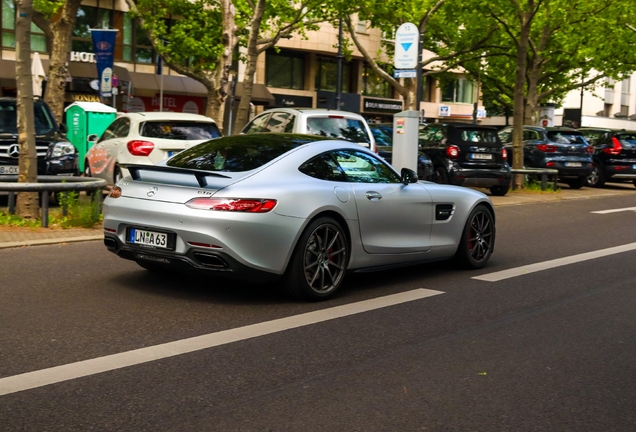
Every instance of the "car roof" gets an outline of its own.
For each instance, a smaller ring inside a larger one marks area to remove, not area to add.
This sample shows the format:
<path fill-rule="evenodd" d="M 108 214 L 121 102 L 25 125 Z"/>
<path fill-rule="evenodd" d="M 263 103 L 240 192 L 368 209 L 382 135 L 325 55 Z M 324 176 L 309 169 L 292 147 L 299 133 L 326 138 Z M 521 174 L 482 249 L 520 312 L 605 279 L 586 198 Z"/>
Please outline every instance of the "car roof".
<path fill-rule="evenodd" d="M 574 132 L 578 132 L 578 130 L 573 128 L 567 127 L 546 127 L 545 130 L 548 131 L 561 131 Z"/>
<path fill-rule="evenodd" d="M 264 114 L 270 112 L 287 112 L 295 114 L 302 114 L 306 115 L 310 114 L 327 115 L 336 115 L 349 116 L 359 118 L 363 118 L 360 114 L 352 112 L 346 111 L 335 110 L 322 108 L 273 108 L 264 111 L 260 114 Z"/>
<path fill-rule="evenodd" d="M 132 113 L 126 113 L 125 116 L 139 120 L 137 121 L 160 120 L 172 120 L 181 121 L 185 120 L 215 123 L 213 119 L 202 115 L 189 113 L 169 112 L 136 112 Z"/>

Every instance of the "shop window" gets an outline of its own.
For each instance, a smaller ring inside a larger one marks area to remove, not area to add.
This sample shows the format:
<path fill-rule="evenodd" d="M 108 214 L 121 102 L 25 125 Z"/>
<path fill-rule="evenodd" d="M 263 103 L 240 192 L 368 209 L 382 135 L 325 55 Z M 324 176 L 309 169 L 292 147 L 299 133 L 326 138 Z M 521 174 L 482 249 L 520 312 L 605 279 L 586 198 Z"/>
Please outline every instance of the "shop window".
<path fill-rule="evenodd" d="M 281 51 L 278 53 L 272 50 L 266 52 L 266 85 L 268 86 L 281 88 L 296 89 L 300 90 L 304 89 L 305 62 L 305 58 L 304 54 Z"/>
<path fill-rule="evenodd" d="M 469 103 L 473 103 L 475 100 L 475 88 L 472 82 L 462 78 L 458 79 L 454 79 L 443 84 L 441 90 L 442 102 Z"/>
<path fill-rule="evenodd" d="M 363 89 L 362 94 L 366 96 L 372 96 L 388 98 L 392 97 L 391 87 L 388 82 L 384 80 L 381 76 L 374 71 L 369 65 L 365 64 L 363 68 Z"/>
<path fill-rule="evenodd" d="M 15 48 L 15 2 L 12 0 L 0 0 L 2 11 L 0 15 L 2 34 L 2 47 L 9 48 Z M 47 52 L 47 42 L 43 32 L 39 27 L 32 23 L 31 26 L 31 50 L 39 52 Z"/>
<path fill-rule="evenodd" d="M 336 59 L 332 59 L 318 58 L 318 68 L 316 76 L 316 83 L 315 81 L 316 90 L 331 91 L 335 92 L 337 88 L 337 63 Z M 349 93 L 351 90 L 351 63 L 343 61 L 342 68 L 342 92 Z"/>

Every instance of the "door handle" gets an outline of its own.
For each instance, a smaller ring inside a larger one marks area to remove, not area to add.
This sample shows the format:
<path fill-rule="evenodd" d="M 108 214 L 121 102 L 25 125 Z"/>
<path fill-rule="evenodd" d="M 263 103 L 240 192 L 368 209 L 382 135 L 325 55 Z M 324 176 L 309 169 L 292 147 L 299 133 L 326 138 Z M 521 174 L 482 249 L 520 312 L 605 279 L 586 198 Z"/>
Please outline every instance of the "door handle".
<path fill-rule="evenodd" d="M 379 201 L 382 197 L 382 196 L 379 192 L 373 191 L 368 191 L 367 193 L 366 191 L 366 196 L 369 200 L 374 201 Z"/>

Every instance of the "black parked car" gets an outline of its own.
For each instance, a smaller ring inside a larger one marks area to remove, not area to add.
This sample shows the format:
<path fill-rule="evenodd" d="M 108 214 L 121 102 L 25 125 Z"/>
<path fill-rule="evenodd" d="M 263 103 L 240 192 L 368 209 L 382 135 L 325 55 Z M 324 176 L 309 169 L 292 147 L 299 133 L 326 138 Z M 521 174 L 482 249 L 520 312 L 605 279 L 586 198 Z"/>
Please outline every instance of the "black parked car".
<path fill-rule="evenodd" d="M 420 151 L 425 154 L 432 160 L 434 167 L 434 181 L 438 183 L 446 183 L 464 186 L 471 186 L 489 188 L 492 195 L 503 196 L 509 191 L 511 179 L 511 171 L 507 161 L 507 150 L 503 147 L 495 128 L 472 124 L 454 123 L 445 124 L 434 123 L 425 126 L 420 132 Z"/>
<path fill-rule="evenodd" d="M 74 146 L 69 142 L 60 127 L 55 121 L 54 117 L 47 104 L 42 99 L 34 99 L 35 142 L 36 146 L 38 175 L 78 175 L 78 155 Z M 0 101 L 0 175 L 15 175 L 19 173 L 17 122 L 17 113 L 16 98 L 2 97 Z"/>
<path fill-rule="evenodd" d="M 614 180 L 631 180 L 636 187 L 636 131 L 616 130 L 597 128 L 581 128 L 579 130 L 585 137 L 593 148 L 593 169 L 587 180 L 587 185 L 594 187 L 602 187 L 607 181 Z"/>
<path fill-rule="evenodd" d="M 569 128 L 555 127 L 523 126 L 524 166 L 531 168 L 549 168 L 558 170 L 558 177 L 572 188 L 578 189 L 586 185 L 587 179 L 592 171 L 592 148 L 579 131 Z M 512 159 L 512 127 L 502 129 L 499 133 L 500 138 Z"/>
<path fill-rule="evenodd" d="M 383 123 L 381 124 L 369 124 L 370 128 L 375 140 L 379 155 L 385 159 L 388 163 L 392 162 L 393 128 L 393 126 Z M 418 156 L 418 167 L 417 172 L 419 180 L 432 180 L 433 174 L 433 164 L 428 156 L 420 152 Z"/>

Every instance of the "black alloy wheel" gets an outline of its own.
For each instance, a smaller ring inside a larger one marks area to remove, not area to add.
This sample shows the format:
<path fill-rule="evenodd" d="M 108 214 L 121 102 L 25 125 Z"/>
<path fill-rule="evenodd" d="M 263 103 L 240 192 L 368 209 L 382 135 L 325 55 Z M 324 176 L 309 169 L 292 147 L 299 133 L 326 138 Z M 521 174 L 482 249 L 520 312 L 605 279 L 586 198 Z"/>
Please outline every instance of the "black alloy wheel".
<path fill-rule="evenodd" d="M 456 256 L 459 261 L 465 268 L 472 269 L 478 269 L 483 267 L 488 261 L 494 248 L 495 240 L 495 232 L 494 217 L 491 210 L 484 205 L 478 205 L 471 212 L 467 220 Z"/>
<path fill-rule="evenodd" d="M 595 162 L 593 166 L 592 172 L 586 179 L 587 186 L 600 188 L 600 187 L 604 186 L 606 180 L 604 175 L 600 166 Z"/>
<path fill-rule="evenodd" d="M 114 172 L 113 176 L 114 182 L 113 184 L 116 185 L 123 177 L 120 167 L 117 165 L 116 164 L 114 168 Z"/>
<path fill-rule="evenodd" d="M 282 280 L 282 284 L 289 294 L 297 298 L 315 301 L 327 299 L 333 295 L 342 284 L 348 263 L 349 257 L 349 247 L 345 232 L 337 221 L 327 217 L 322 217 L 310 223 L 301 236 L 289 263 L 288 269 Z"/>
<path fill-rule="evenodd" d="M 504 196 L 508 193 L 510 186 L 510 184 L 509 184 L 505 186 L 494 186 L 490 188 L 490 191 L 493 196 Z"/>

